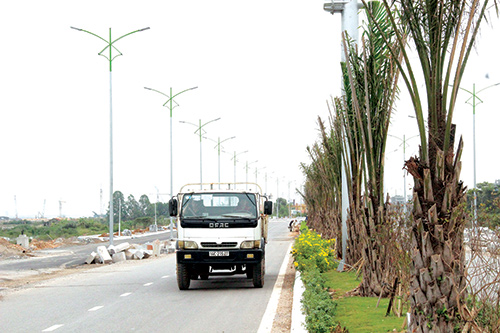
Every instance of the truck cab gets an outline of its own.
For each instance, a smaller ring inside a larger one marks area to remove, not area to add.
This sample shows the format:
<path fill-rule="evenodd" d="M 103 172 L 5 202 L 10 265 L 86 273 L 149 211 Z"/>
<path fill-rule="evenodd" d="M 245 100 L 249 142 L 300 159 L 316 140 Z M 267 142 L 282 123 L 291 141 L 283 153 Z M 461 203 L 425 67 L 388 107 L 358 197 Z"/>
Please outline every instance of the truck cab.
<path fill-rule="evenodd" d="M 265 247 L 267 240 L 268 216 L 272 214 L 272 203 L 263 195 L 259 186 L 254 183 L 216 183 L 214 184 L 189 184 L 182 187 L 180 192 L 169 202 L 170 215 L 176 217 L 178 239 L 176 245 L 177 282 L 180 290 L 189 289 L 191 280 L 207 280 L 210 276 L 225 275 L 245 274 L 247 279 L 252 279 L 254 287 L 260 288 L 264 286 L 265 264 Z"/>

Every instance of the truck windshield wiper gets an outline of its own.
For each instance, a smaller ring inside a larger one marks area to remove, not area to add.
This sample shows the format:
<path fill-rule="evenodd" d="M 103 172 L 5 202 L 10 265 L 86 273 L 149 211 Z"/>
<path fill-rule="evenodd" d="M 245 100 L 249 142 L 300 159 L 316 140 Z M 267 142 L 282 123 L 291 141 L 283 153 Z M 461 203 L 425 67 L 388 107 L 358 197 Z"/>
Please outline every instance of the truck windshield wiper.
<path fill-rule="evenodd" d="M 211 218 L 204 216 L 182 216 L 183 219 L 198 219 L 212 221 L 217 221 L 217 219 Z"/>
<path fill-rule="evenodd" d="M 221 216 L 226 217 L 230 217 L 242 219 L 248 220 L 252 220 L 256 219 L 255 217 L 241 216 L 243 215 L 235 214 L 224 214 Z"/>

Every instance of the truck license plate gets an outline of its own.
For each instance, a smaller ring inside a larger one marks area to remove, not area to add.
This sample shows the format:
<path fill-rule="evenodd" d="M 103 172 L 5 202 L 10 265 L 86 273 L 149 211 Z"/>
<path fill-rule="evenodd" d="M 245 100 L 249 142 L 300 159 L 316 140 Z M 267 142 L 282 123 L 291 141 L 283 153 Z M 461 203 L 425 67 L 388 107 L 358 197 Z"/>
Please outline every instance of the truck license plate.
<path fill-rule="evenodd" d="M 229 251 L 209 251 L 209 256 L 212 257 L 216 257 L 229 256 Z"/>

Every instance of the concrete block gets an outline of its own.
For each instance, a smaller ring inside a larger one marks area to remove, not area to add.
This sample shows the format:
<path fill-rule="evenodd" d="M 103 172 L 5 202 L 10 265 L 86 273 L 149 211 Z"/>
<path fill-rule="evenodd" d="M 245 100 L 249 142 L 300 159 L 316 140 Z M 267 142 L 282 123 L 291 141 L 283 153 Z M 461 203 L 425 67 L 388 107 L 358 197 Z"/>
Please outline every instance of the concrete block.
<path fill-rule="evenodd" d="M 127 242 L 125 242 L 114 246 L 116 253 L 124 251 L 130 248 L 130 244 Z"/>
<path fill-rule="evenodd" d="M 109 254 L 111 255 L 111 256 L 117 252 L 114 245 L 109 245 L 107 249 Z"/>
<path fill-rule="evenodd" d="M 124 251 L 127 260 L 131 260 L 134 259 L 135 252 L 138 250 L 135 249 L 128 249 Z"/>
<path fill-rule="evenodd" d="M 108 251 L 105 246 L 98 246 L 97 249 L 97 253 L 102 262 L 106 264 L 112 262 L 112 259 Z"/>
<path fill-rule="evenodd" d="M 18 236 L 16 240 L 16 244 L 22 246 L 24 248 L 29 248 L 29 238 L 25 235 L 23 234 Z"/>
<path fill-rule="evenodd" d="M 152 250 L 153 256 L 159 256 L 161 251 L 162 245 L 159 240 L 155 240 L 153 243 L 153 247 Z"/>
<path fill-rule="evenodd" d="M 119 252 L 112 255 L 112 259 L 114 263 L 124 261 L 126 261 L 126 257 L 125 252 Z"/>
<path fill-rule="evenodd" d="M 85 263 L 87 264 L 91 264 L 94 263 L 97 256 L 97 253 L 93 251 L 86 259 Z"/>
<path fill-rule="evenodd" d="M 134 257 L 135 259 L 139 259 L 140 260 L 144 258 L 144 250 L 140 249 L 137 249 L 135 253 L 134 252 Z"/>

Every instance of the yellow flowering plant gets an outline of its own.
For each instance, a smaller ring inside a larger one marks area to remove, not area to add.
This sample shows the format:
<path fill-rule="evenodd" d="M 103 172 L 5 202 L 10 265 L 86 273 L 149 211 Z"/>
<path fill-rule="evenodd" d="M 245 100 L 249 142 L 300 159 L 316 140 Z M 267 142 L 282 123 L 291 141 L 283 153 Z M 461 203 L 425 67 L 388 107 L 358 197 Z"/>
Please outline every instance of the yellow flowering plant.
<path fill-rule="evenodd" d="M 327 240 L 323 239 L 320 235 L 313 231 L 306 228 L 301 228 L 301 234 L 295 240 L 292 252 L 295 260 L 295 267 L 301 272 L 317 268 L 321 272 L 325 272 L 332 268 L 333 268 L 335 260 L 335 239 Z"/>

